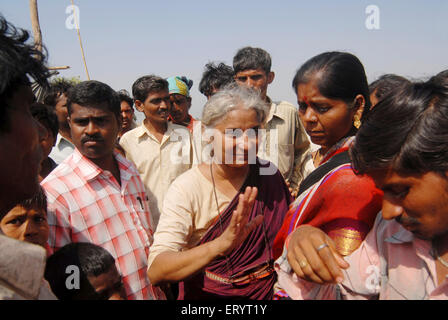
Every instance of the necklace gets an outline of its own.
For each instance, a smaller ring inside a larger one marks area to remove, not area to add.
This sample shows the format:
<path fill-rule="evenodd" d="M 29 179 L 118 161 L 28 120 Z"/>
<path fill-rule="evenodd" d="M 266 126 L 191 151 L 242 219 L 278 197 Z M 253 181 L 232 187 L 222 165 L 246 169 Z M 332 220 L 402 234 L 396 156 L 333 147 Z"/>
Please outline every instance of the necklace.
<path fill-rule="evenodd" d="M 210 173 L 213 186 L 213 191 L 216 205 L 219 219 L 219 223 L 221 231 L 221 235 L 224 232 L 222 224 L 221 214 L 219 208 L 218 200 L 217 196 L 216 187 L 214 179 L 212 164 L 214 159 L 212 157 L 210 164 Z M 233 274 L 233 269 L 228 256 L 226 253 L 225 257 L 227 268 L 231 275 Z"/>
<path fill-rule="evenodd" d="M 434 252 L 437 259 L 442 265 L 448 268 L 448 262 L 443 259 L 438 253 L 438 251 L 435 245 L 434 248 Z"/>
<path fill-rule="evenodd" d="M 216 204 L 221 232 L 221 234 L 224 232 L 222 224 L 221 214 L 219 208 L 218 199 L 217 195 L 215 182 L 214 178 L 212 165 L 213 161 L 212 157 L 210 164 L 210 173 L 213 187 L 213 191 Z M 272 266 L 270 262 L 271 261 L 273 261 L 271 246 L 270 245 L 267 237 L 267 233 L 265 225 L 265 223 L 263 220 L 262 224 L 264 239 L 266 248 L 268 249 L 268 253 L 269 253 L 266 261 L 266 265 L 268 265 L 270 269 Z M 225 255 L 226 264 L 230 275 L 229 279 L 233 280 L 236 276 L 233 271 L 233 267 L 230 261 L 229 256 L 230 255 Z M 262 209 L 259 204 L 259 209 L 258 207 L 259 212 L 263 212 L 263 209 Z"/>

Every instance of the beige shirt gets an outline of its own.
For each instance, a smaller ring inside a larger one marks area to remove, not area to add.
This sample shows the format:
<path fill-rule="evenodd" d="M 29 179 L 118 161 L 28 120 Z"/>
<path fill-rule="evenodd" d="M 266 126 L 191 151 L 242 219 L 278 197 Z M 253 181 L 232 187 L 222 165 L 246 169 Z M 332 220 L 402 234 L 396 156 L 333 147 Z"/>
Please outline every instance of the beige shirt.
<path fill-rule="evenodd" d="M 124 150 L 126 158 L 133 162 L 137 168 L 143 181 L 148 195 L 151 214 L 154 226 L 157 226 L 159 219 L 163 201 L 170 185 L 179 175 L 191 168 L 193 161 L 193 155 L 191 138 L 189 130 L 185 127 L 168 122 L 167 130 L 164 135 L 161 142 L 148 130 L 144 124 L 132 130 L 125 133 L 121 138 L 119 143 Z"/>
<path fill-rule="evenodd" d="M 44 278 L 44 273 L 46 262 L 46 252 L 42 247 L 25 242 L 13 239 L 0 234 L 0 300 L 55 300 L 56 298 L 52 292 L 47 281 Z"/>
<path fill-rule="evenodd" d="M 292 188 L 296 188 L 304 178 L 304 165 L 305 159 L 310 147 L 310 143 L 307 135 L 299 118 L 296 107 L 285 101 L 279 102 L 272 102 L 265 126 L 266 134 L 261 137 L 259 146 L 258 157 L 270 161 L 277 166 L 286 181 L 290 182 Z"/>
<path fill-rule="evenodd" d="M 159 224 L 154 235 L 154 241 L 151 247 L 148 262 L 148 269 L 157 255 L 165 251 L 179 251 L 195 247 L 208 230 L 218 218 L 218 211 L 213 190 L 213 185 L 200 171 L 198 167 L 194 167 L 177 178 L 169 188 L 168 193 L 170 196 L 165 198 Z M 230 199 L 216 189 L 218 201 L 219 212 L 222 212 L 230 203 L 232 199 Z"/>

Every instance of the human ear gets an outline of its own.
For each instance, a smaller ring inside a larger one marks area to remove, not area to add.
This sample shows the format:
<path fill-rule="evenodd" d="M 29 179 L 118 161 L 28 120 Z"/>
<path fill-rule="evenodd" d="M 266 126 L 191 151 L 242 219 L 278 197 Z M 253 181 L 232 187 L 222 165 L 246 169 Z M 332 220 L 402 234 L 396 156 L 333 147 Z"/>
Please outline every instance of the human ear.
<path fill-rule="evenodd" d="M 363 95 L 360 94 L 356 96 L 354 100 L 354 109 L 356 110 L 354 116 L 355 117 L 356 117 L 360 120 L 362 119 L 362 115 L 365 107 L 365 99 Z"/>
<path fill-rule="evenodd" d="M 141 112 L 143 112 L 143 102 L 140 100 L 135 100 L 134 104 L 135 104 L 136 109 Z"/>
<path fill-rule="evenodd" d="M 271 71 L 271 72 L 268 73 L 268 77 L 267 80 L 268 84 L 271 84 L 273 81 L 275 77 L 275 73 Z"/>

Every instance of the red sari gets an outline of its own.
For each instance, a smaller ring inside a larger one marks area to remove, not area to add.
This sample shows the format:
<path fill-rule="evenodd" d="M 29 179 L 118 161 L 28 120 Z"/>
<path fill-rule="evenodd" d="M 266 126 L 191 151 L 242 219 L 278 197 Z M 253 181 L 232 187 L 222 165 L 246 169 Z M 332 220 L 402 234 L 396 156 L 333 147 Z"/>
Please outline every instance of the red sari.
<path fill-rule="evenodd" d="M 282 226 L 274 242 L 274 258 L 276 259 L 281 256 L 286 238 L 291 233 L 299 226 L 305 224 L 320 228 L 331 237 L 341 255 L 347 255 L 354 251 L 360 244 L 372 227 L 377 214 L 381 209 L 383 192 L 376 188 L 372 179 L 366 176 L 357 176 L 353 171 L 350 163 L 340 165 L 329 172 L 319 181 L 310 187 L 299 196 L 290 207 Z M 335 155 L 348 150 L 355 137 L 350 137 L 342 140 L 328 151 L 320 165 L 328 161 Z"/>

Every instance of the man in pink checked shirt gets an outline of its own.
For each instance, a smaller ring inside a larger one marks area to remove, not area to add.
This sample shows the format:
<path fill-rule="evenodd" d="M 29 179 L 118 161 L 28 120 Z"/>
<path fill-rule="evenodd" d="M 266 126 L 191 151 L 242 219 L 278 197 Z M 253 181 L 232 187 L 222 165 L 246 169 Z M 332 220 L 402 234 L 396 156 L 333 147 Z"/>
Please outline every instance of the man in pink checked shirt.
<path fill-rule="evenodd" d="M 72 242 L 90 242 L 105 248 L 115 259 L 117 267 L 122 276 L 127 299 L 164 299 L 164 295 L 160 289 L 151 285 L 146 275 L 147 259 L 154 231 L 144 186 L 134 165 L 114 151 L 115 142 L 121 127 L 120 104 L 117 94 L 106 84 L 96 81 L 85 81 L 72 88 L 68 94 L 68 120 L 70 125 L 72 141 L 76 147 L 73 154 L 66 159 L 41 182 L 47 194 L 48 202 L 49 246 L 53 252 Z"/>
<path fill-rule="evenodd" d="M 440 76 L 435 76 L 429 82 L 407 84 L 378 103 L 361 127 L 356 137 L 356 141 L 350 152 L 355 173 L 371 175 L 378 187 L 384 191 L 382 211 L 378 216 L 374 226 L 359 248 L 344 260 L 336 251 L 333 241 L 321 230 L 305 225 L 296 229 L 287 240 L 283 254 L 276 262 L 278 277 L 276 296 L 281 299 L 286 295 L 294 299 L 433 299 L 448 299 L 448 91 L 448 87 Z"/>

